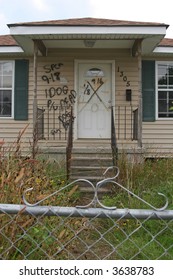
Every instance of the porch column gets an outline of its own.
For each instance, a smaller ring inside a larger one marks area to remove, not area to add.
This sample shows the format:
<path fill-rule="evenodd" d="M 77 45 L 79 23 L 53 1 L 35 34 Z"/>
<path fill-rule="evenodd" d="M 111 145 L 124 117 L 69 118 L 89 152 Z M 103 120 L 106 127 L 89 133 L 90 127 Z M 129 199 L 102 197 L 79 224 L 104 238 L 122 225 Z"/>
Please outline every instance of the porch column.
<path fill-rule="evenodd" d="M 136 40 L 132 48 L 132 55 L 133 57 L 137 57 L 138 69 L 138 99 L 139 97 L 138 106 L 138 147 L 142 148 L 142 39 L 137 39 L 139 40 Z"/>
<path fill-rule="evenodd" d="M 34 40 L 34 53 L 33 70 L 33 84 L 34 82 L 33 87 L 33 133 L 34 135 L 36 131 L 37 119 L 37 62 L 38 50 L 38 46 L 36 42 Z"/>

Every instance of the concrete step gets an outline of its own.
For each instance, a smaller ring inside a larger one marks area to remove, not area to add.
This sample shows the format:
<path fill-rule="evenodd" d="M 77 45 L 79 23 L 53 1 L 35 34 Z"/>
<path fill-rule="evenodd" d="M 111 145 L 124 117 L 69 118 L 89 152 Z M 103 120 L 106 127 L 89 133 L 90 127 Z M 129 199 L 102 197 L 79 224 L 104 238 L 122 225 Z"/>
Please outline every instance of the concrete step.
<path fill-rule="evenodd" d="M 105 174 L 106 169 L 111 166 L 113 165 L 111 164 L 107 165 L 109 166 L 71 166 L 70 177 L 70 178 L 74 180 L 79 179 L 86 179 L 92 181 L 90 182 L 94 182 L 102 180 L 108 177 L 113 177 L 112 170 L 109 171 Z"/>
<path fill-rule="evenodd" d="M 99 155 L 101 156 L 110 155 L 112 154 L 112 150 L 109 149 L 111 148 L 99 148 L 95 149 L 94 147 L 94 149 L 91 147 L 87 148 L 81 147 L 82 148 L 76 147 L 74 149 L 73 147 L 72 154 L 92 155 Z"/>
<path fill-rule="evenodd" d="M 103 174 L 106 169 L 106 167 L 100 166 L 87 166 L 81 165 L 83 166 L 79 166 L 75 165 L 77 166 L 71 166 L 71 175 L 76 177 L 78 176 L 82 176 L 86 178 L 93 177 L 91 176 L 96 176 L 103 177 Z"/>
<path fill-rule="evenodd" d="M 93 182 L 97 182 L 105 178 L 103 177 L 105 176 L 97 176 L 91 175 L 93 176 L 89 175 L 91 176 L 79 175 L 80 176 L 71 175 L 70 179 L 73 180 L 81 179 L 85 179 L 90 181 Z"/>
<path fill-rule="evenodd" d="M 70 180 L 85 179 L 91 181 L 94 185 L 99 181 L 104 179 L 105 177 L 103 174 L 107 168 L 107 167 L 112 166 L 113 163 L 112 158 L 112 151 L 110 145 L 111 144 L 105 143 L 105 145 L 97 145 L 97 143 L 94 145 L 90 143 L 81 143 L 77 145 L 73 146 L 71 162 Z M 92 188 L 89 184 L 80 181 L 79 185 L 85 189 Z"/>
<path fill-rule="evenodd" d="M 71 167 L 75 166 L 82 167 L 107 167 L 111 165 L 112 165 L 112 158 L 110 157 L 104 157 L 94 156 L 94 157 L 89 156 L 83 157 L 85 156 L 77 156 L 72 155 L 71 163 Z"/>

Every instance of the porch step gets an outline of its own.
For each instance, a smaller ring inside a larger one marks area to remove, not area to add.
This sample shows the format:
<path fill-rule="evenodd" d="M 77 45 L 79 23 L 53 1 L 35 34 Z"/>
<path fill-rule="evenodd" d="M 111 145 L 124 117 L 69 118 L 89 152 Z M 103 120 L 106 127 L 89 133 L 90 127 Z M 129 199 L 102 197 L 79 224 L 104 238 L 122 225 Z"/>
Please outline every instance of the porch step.
<path fill-rule="evenodd" d="M 71 178 L 81 177 L 82 178 L 88 178 L 88 176 L 91 180 L 91 176 L 93 179 L 99 179 L 103 177 L 103 174 L 106 169 L 106 167 L 103 168 L 103 165 L 102 167 L 100 166 L 72 166 L 71 169 Z"/>
<path fill-rule="evenodd" d="M 112 157 L 94 157 L 91 155 L 89 156 L 84 157 L 80 156 L 72 156 L 71 164 L 71 168 L 73 168 L 73 166 L 76 170 L 76 167 L 81 168 L 88 168 L 88 170 L 95 169 L 95 167 L 100 169 L 101 168 L 105 167 L 103 168 L 105 169 L 110 166 L 110 163 L 112 166 Z"/>
<path fill-rule="evenodd" d="M 88 147 L 80 145 L 81 146 L 74 146 L 73 150 L 72 151 L 71 166 L 70 173 L 70 180 L 84 179 L 88 180 L 94 184 L 94 185 L 99 181 L 105 178 L 103 174 L 108 167 L 113 165 L 112 164 L 112 153 L 111 148 L 106 145 L 102 147 L 94 146 L 96 147 L 90 146 Z M 88 192 L 90 187 L 91 188 L 88 184 L 80 182 L 79 184 L 81 189 L 86 189 Z"/>

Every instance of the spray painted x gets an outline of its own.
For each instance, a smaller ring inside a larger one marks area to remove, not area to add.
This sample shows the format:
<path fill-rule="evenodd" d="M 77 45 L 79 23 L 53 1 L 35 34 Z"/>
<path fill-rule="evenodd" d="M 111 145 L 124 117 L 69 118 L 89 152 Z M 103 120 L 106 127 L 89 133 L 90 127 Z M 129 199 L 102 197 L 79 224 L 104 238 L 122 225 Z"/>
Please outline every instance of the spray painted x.
<path fill-rule="evenodd" d="M 83 107 L 80 111 L 82 111 L 84 108 L 91 100 L 94 96 L 95 94 L 97 96 L 99 100 L 103 105 L 106 109 L 107 110 L 108 109 L 104 102 L 103 101 L 98 94 L 99 93 L 97 93 L 100 88 L 104 83 L 103 81 L 95 90 L 89 81 L 87 81 L 87 83 L 93 91 L 92 95 L 90 97 Z"/>

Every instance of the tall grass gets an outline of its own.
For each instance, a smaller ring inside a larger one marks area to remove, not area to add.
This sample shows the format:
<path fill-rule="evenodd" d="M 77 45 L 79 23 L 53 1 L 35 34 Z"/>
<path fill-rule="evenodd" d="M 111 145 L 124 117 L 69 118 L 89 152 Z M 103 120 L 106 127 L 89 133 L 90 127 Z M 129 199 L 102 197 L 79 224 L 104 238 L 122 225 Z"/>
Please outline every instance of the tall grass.
<path fill-rule="evenodd" d="M 22 139 L 26 129 L 25 127 L 19 134 L 16 140 L 10 145 L 8 145 L 3 141 L 0 142 L 0 203 L 7 203 L 20 204 L 24 202 L 22 196 L 24 191 L 32 187 L 33 189 L 28 198 L 31 203 L 35 203 L 37 201 L 42 199 L 48 195 L 52 193 L 59 188 L 65 185 L 66 181 L 66 172 L 63 166 L 61 167 L 59 163 L 55 160 L 45 159 L 38 154 L 35 147 L 37 146 L 35 142 L 31 143 L 31 153 L 27 156 L 23 156 L 22 148 Z M 61 193 L 59 196 L 53 197 L 46 203 L 67 203 L 66 195 Z"/>
<path fill-rule="evenodd" d="M 162 193 L 168 198 L 169 202 L 169 209 L 173 209 L 173 159 L 167 158 L 148 159 L 141 161 L 136 160 L 130 161 L 126 154 L 123 154 L 118 161 L 118 167 L 120 172 L 117 181 L 128 190 L 150 203 L 154 206 L 158 208 L 163 206 L 165 202 L 164 198 L 158 195 L 158 193 Z M 145 207 L 139 200 L 135 199 L 124 190 L 123 190 L 116 185 L 112 187 L 112 196 L 106 195 L 103 199 L 110 207 L 112 204 L 117 205 L 120 207 L 137 208 L 141 208 Z"/>

